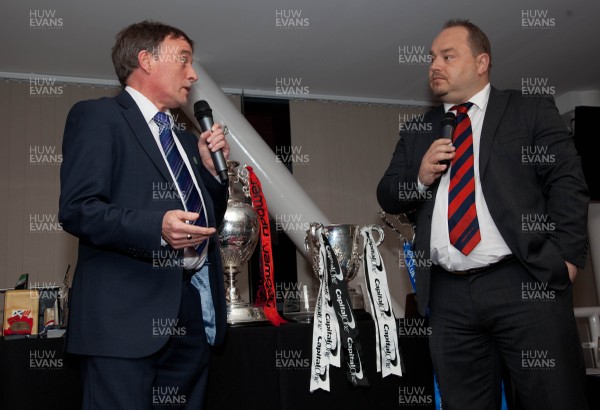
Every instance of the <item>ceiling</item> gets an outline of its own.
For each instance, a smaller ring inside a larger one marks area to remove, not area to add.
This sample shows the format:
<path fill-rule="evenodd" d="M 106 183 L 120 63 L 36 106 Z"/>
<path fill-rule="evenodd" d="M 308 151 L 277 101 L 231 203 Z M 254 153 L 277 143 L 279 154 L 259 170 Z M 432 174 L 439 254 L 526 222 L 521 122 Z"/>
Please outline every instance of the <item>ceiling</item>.
<path fill-rule="evenodd" d="M 294 97 L 315 97 L 412 103 L 431 100 L 427 83 L 427 55 L 431 42 L 446 19 L 457 17 L 469 18 L 487 32 L 492 44 L 493 59 L 492 84 L 499 88 L 521 88 L 523 81 L 533 81 L 551 88 L 556 96 L 572 91 L 600 90 L 600 2 L 596 0 L 522 0 L 488 1 L 458 0 L 450 1 L 420 0 L 218 0 L 132 0 L 78 0 L 29 0 L 4 2 L 0 49 L 0 77 L 40 75 L 87 78 L 117 82 L 109 55 L 116 33 L 124 26 L 146 19 L 158 20 L 182 28 L 195 42 L 195 56 L 219 86 L 253 95 L 285 96 L 287 90 L 295 92 Z"/>

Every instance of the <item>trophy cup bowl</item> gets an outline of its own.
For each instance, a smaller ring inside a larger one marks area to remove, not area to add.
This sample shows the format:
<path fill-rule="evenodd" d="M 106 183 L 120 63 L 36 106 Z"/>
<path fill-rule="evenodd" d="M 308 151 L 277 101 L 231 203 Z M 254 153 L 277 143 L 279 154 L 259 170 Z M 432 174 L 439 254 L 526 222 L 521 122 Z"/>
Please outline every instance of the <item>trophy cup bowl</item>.
<path fill-rule="evenodd" d="M 318 251 L 319 241 L 317 235 L 317 229 L 321 228 L 323 233 L 326 237 L 340 265 L 346 281 L 350 281 L 355 277 L 359 267 L 360 262 L 359 241 L 359 225 L 341 224 L 324 225 L 312 222 L 308 231 L 306 240 L 307 248 L 313 257 L 313 262 L 318 262 Z"/>
<path fill-rule="evenodd" d="M 219 229 L 219 236 L 221 247 L 222 262 L 225 269 L 237 269 L 248 261 L 251 256 L 258 241 L 258 221 L 253 209 L 248 205 L 233 201 L 229 199 L 227 208 L 224 220 Z"/>
<path fill-rule="evenodd" d="M 258 217 L 251 205 L 245 203 L 242 196 L 235 189 L 235 184 L 240 181 L 236 169 L 240 163 L 236 161 L 228 161 L 229 189 L 229 197 L 226 212 L 218 231 L 223 268 L 226 279 L 227 321 L 231 324 L 249 323 L 262 321 L 266 320 L 263 308 L 251 306 L 240 297 L 239 291 L 236 285 L 237 281 L 236 277 L 240 272 L 240 267 L 246 264 L 252 255 L 258 241 L 259 231 Z"/>
<path fill-rule="evenodd" d="M 324 234 L 330 244 L 339 263 L 346 282 L 350 282 L 356 275 L 360 266 L 361 258 L 361 249 L 359 245 L 360 233 L 360 226 L 349 224 L 341 224 L 323 225 L 317 222 L 312 222 L 309 228 L 306 232 L 305 247 L 311 256 L 313 264 L 314 271 L 318 273 L 319 257 L 319 239 L 317 235 L 319 230 Z M 348 287 L 353 309 L 364 309 L 364 299 L 362 293 L 358 293 L 356 289 Z M 379 237 L 377 241 L 377 247 L 383 239 L 383 231 L 378 225 L 372 225 L 371 228 L 379 233 Z"/>

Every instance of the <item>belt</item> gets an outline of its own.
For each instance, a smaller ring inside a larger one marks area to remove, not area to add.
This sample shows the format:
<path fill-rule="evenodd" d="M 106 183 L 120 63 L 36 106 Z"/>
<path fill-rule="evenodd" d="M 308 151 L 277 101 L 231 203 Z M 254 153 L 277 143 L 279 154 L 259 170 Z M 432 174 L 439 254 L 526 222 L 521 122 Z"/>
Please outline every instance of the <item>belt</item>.
<path fill-rule="evenodd" d="M 498 261 L 492 264 L 483 267 L 473 268 L 465 270 L 457 271 L 448 271 L 438 265 L 433 265 L 438 268 L 447 272 L 454 275 L 462 275 L 466 276 L 475 274 L 483 272 L 490 270 L 496 269 L 509 264 L 517 260 L 513 255 L 507 255 Z"/>

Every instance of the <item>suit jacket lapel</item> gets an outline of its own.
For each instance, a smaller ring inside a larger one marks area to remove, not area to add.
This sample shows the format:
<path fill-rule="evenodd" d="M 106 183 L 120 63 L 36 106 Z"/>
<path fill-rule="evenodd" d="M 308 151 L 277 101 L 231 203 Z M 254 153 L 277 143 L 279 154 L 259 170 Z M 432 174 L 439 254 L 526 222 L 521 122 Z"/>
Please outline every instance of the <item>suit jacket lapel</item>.
<path fill-rule="evenodd" d="M 123 115 L 140 144 L 167 181 L 171 181 L 171 177 L 168 168 L 148 125 L 135 102 L 126 91 L 122 91 L 116 98 L 123 108 L 124 106 Z"/>
<path fill-rule="evenodd" d="M 441 178 L 437 178 L 429 188 L 432 197 L 424 203 L 423 207 L 419 212 L 420 217 L 417 222 L 417 227 L 420 237 L 416 238 L 419 249 L 425 251 L 425 255 L 428 259 L 430 255 L 431 222 L 431 218 Z M 441 137 L 441 121 L 444 114 L 444 107 L 441 105 L 432 112 L 431 119 L 431 133 L 424 134 L 420 143 L 420 147 L 422 152 L 418 159 L 419 163 L 424 154 L 435 140 Z"/>
<path fill-rule="evenodd" d="M 508 94 L 492 87 L 491 90 L 489 100 L 487 106 L 482 129 L 479 148 L 479 167 L 480 179 L 483 178 L 492 149 L 493 143 L 500 120 L 502 117 L 508 101 Z"/>
<path fill-rule="evenodd" d="M 433 142 L 433 141 L 441 137 L 441 123 L 444 113 L 444 108 L 442 104 L 432 115 L 432 137 L 430 141 L 427 141 L 427 150 Z M 441 178 L 437 178 L 434 182 L 430 188 L 429 188 L 432 193 L 432 200 L 428 201 L 428 204 L 426 205 L 428 213 L 433 211 L 434 204 Z"/>

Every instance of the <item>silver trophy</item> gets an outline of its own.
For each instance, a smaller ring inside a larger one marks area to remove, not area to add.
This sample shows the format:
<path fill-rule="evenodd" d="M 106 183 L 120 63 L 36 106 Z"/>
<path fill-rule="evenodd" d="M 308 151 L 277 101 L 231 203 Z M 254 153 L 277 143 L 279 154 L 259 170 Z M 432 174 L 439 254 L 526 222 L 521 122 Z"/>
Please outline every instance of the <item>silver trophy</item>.
<path fill-rule="evenodd" d="M 306 231 L 305 246 L 312 258 L 314 272 L 318 272 L 319 256 L 319 239 L 317 236 L 318 229 L 322 227 L 322 232 L 326 237 L 339 263 L 346 282 L 352 281 L 355 277 L 359 269 L 363 250 L 360 246 L 360 225 L 343 224 L 323 225 L 317 222 L 311 222 L 309 230 Z M 364 296 L 354 288 L 348 288 L 353 309 L 364 309 Z M 371 230 L 377 232 L 379 237 L 375 241 L 377 247 L 384 240 L 384 233 L 382 228 L 376 225 L 370 225 Z"/>
<path fill-rule="evenodd" d="M 236 161 L 227 161 L 229 181 L 229 197 L 225 215 L 218 232 L 224 272 L 226 279 L 227 322 L 231 324 L 252 323 L 266 320 L 263 308 L 252 306 L 244 301 L 240 296 L 236 277 L 240 272 L 240 267 L 247 263 L 253 253 L 258 241 L 259 231 L 258 217 L 253 207 L 244 201 L 244 196 L 249 196 L 249 188 L 246 167 L 236 171 L 240 163 Z M 239 182 L 242 186 L 243 192 L 235 189 Z"/>

